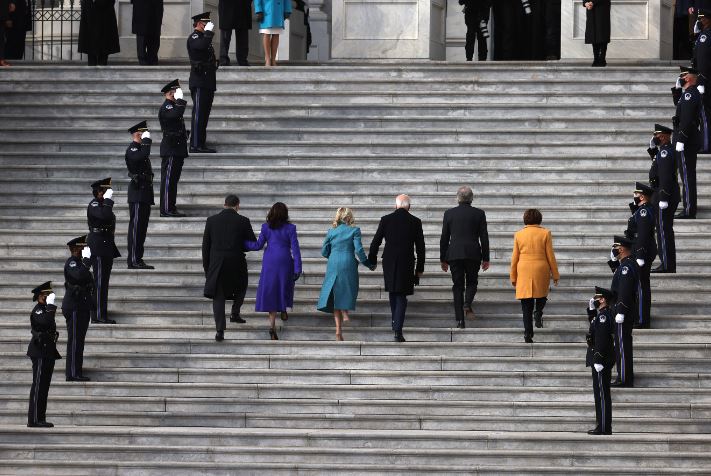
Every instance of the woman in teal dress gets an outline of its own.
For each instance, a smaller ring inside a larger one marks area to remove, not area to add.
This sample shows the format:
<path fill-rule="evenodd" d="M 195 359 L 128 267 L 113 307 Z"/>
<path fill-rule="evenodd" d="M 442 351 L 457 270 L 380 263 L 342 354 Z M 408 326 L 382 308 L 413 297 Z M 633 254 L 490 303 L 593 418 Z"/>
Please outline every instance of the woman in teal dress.
<path fill-rule="evenodd" d="M 368 260 L 362 245 L 360 228 L 354 226 L 354 219 L 352 211 L 348 208 L 338 208 L 333 224 L 333 228 L 329 230 L 323 244 L 321 254 L 328 259 L 326 272 L 317 307 L 320 312 L 333 313 L 336 327 L 336 340 L 343 341 L 341 328 L 343 320 L 348 321 L 348 311 L 355 309 L 359 286 L 358 261 L 373 271 L 374 267 Z"/>

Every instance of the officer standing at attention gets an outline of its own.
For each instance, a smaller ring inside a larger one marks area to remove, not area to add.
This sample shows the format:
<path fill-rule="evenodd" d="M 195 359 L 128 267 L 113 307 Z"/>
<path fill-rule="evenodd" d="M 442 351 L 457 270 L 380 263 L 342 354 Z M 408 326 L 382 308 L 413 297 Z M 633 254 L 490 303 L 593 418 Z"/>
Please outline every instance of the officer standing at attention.
<path fill-rule="evenodd" d="M 189 83 L 193 104 L 192 115 L 190 153 L 215 153 L 216 150 L 206 147 L 206 130 L 216 88 L 216 72 L 218 65 L 212 44 L 214 24 L 210 20 L 210 12 L 206 12 L 193 17 L 194 32 L 188 37 L 187 44 L 188 53 L 191 64 Z"/>
<path fill-rule="evenodd" d="M 701 7 L 698 11 L 698 19 L 701 30 L 696 38 L 693 51 L 692 62 L 692 67 L 696 69 L 703 78 L 704 81 L 711 81 L 711 10 Z"/>
<path fill-rule="evenodd" d="M 32 290 L 34 296 L 32 301 L 37 301 L 37 305 L 33 309 L 30 315 L 32 339 L 28 347 L 27 355 L 32 360 L 33 380 L 30 391 L 28 417 L 28 427 L 35 427 L 50 428 L 55 425 L 46 421 L 46 410 L 48 393 L 56 359 L 61 359 L 61 355 L 57 352 L 56 344 L 58 337 L 55 320 L 56 308 L 54 303 L 56 296 L 53 292 L 50 282 L 46 282 Z"/>
<path fill-rule="evenodd" d="M 65 263 L 64 269 L 65 285 L 65 293 L 62 303 L 62 312 L 65 318 L 67 327 L 66 381 L 88 381 L 91 380 L 83 375 L 83 355 L 85 339 L 89 324 L 93 302 L 92 295 L 94 289 L 93 278 L 90 270 L 91 262 L 91 252 L 87 245 L 87 236 L 85 235 L 67 242 L 71 255 Z"/>
<path fill-rule="evenodd" d="M 592 367 L 592 375 L 596 414 L 596 427 L 587 432 L 591 435 L 612 435 L 612 414 L 610 388 L 611 370 L 615 363 L 614 344 L 614 338 L 615 330 L 614 317 L 611 307 L 614 303 L 615 297 L 614 293 L 607 289 L 595 286 L 595 296 L 589 300 L 588 317 L 590 321 L 589 331 L 586 337 L 588 348 L 586 358 L 586 366 Z"/>
<path fill-rule="evenodd" d="M 616 327 L 615 331 L 616 363 L 619 378 L 611 385 L 617 387 L 634 387 L 632 335 L 633 325 L 638 319 L 639 314 L 638 291 L 639 284 L 637 263 L 632 253 L 634 242 L 623 236 L 615 236 L 611 255 L 613 260 L 619 263 L 613 276 L 611 291 L 618 297 L 614 310 Z"/>
<path fill-rule="evenodd" d="M 159 110 L 159 120 L 163 135 L 160 147 L 161 165 L 160 217 L 185 217 L 184 213 L 178 211 L 176 207 L 178 181 L 181 175 L 184 159 L 188 157 L 187 144 L 188 135 L 185 126 L 183 117 L 187 103 L 183 98 L 183 92 L 180 87 L 179 80 L 175 79 L 163 87 L 161 91 L 164 95 L 165 99 Z"/>
<path fill-rule="evenodd" d="M 702 99 L 697 87 L 698 74 L 695 69 L 680 66 L 681 73 L 677 83 L 680 88 L 673 88 L 673 94 L 676 106 L 676 114 L 673 119 L 674 129 L 673 141 L 677 155 L 677 165 L 682 179 L 683 191 L 682 197 L 683 203 L 683 210 L 676 215 L 676 219 L 692 219 L 696 218 L 697 200 L 696 171 L 697 154 L 701 144 L 701 133 L 699 129 L 702 111 Z"/>
<path fill-rule="evenodd" d="M 680 201 L 680 194 L 678 182 L 676 164 L 674 158 L 674 150 L 671 144 L 672 129 L 655 123 L 654 137 L 650 143 L 649 153 L 653 160 L 649 173 L 650 184 L 655 191 L 652 201 L 656 224 L 657 236 L 657 248 L 661 263 L 658 267 L 651 270 L 652 273 L 676 273 L 676 262 L 675 239 L 673 227 L 674 215 Z"/>
<path fill-rule="evenodd" d="M 657 254 L 657 246 L 655 241 L 654 210 L 651 204 L 651 200 L 654 193 L 652 188 L 637 181 L 634 193 L 634 201 L 637 206 L 636 210 L 629 219 L 625 236 L 633 241 L 633 254 L 638 266 L 640 285 L 638 292 L 638 299 L 641 305 L 639 319 L 634 323 L 635 327 L 650 328 L 651 297 L 650 278 L 651 265 Z"/>
<path fill-rule="evenodd" d="M 89 231 L 87 242 L 91 250 L 95 292 L 95 315 L 91 322 L 95 323 L 114 324 L 116 322 L 107 318 L 107 305 L 110 275 L 112 270 L 114 258 L 121 256 L 115 244 L 114 238 L 116 217 L 113 212 L 114 201 L 112 200 L 113 192 L 111 185 L 111 177 L 92 183 L 94 198 L 89 204 L 87 214 Z"/>
<path fill-rule="evenodd" d="M 131 179 L 128 188 L 128 200 L 130 215 L 127 240 L 128 244 L 128 269 L 155 269 L 143 262 L 144 245 L 151 208 L 154 203 L 153 184 L 153 175 L 150 158 L 150 153 L 152 140 L 145 120 L 128 129 L 133 139 L 126 151 L 125 158 L 128 170 L 128 175 Z"/>

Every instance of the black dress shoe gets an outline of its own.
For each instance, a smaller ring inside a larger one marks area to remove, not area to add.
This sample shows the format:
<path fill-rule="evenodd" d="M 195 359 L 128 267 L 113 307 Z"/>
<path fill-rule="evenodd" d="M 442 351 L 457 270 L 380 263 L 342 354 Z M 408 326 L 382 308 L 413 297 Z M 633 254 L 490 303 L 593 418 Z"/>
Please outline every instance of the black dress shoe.
<path fill-rule="evenodd" d="M 215 335 L 215 340 L 219 342 L 220 342 L 224 340 L 224 331 L 217 331 Z"/>
<path fill-rule="evenodd" d="M 402 334 L 403 333 L 396 333 L 394 337 L 394 342 L 400 342 L 398 343 L 407 342 Z"/>
<path fill-rule="evenodd" d="M 243 324 L 247 322 L 246 321 L 238 315 L 231 315 L 229 320 L 230 322 Z"/>
<path fill-rule="evenodd" d="M 165 212 L 161 211 L 160 213 L 160 217 L 170 217 L 168 218 L 174 217 L 178 217 L 182 216 L 174 212 Z"/>
<path fill-rule="evenodd" d="M 651 273 L 671 273 L 674 271 L 670 271 L 660 265 L 656 268 L 651 269 L 650 272 Z"/>
<path fill-rule="evenodd" d="M 457 321 L 457 328 L 461 329 L 465 329 L 465 321 L 463 320 L 461 321 Z"/>
<path fill-rule="evenodd" d="M 269 332 L 271 341 L 272 340 L 279 340 L 278 336 L 275 329 L 274 328 L 270 328 Z"/>
<path fill-rule="evenodd" d="M 525 335 L 524 338 L 525 343 L 534 343 L 532 336 Z"/>
<path fill-rule="evenodd" d="M 611 389 L 612 388 L 632 388 L 635 386 L 631 383 L 624 383 L 620 381 L 616 381 L 610 384 Z"/>
<path fill-rule="evenodd" d="M 91 323 L 98 324 L 116 324 L 116 322 L 115 320 L 107 319 L 100 320 L 94 319 L 93 320 L 92 318 Z"/>
<path fill-rule="evenodd" d="M 142 260 L 141 259 L 138 263 L 141 269 L 147 269 L 151 270 L 155 269 L 155 267 L 147 264 Z"/>
<path fill-rule="evenodd" d="M 587 431 L 588 436 L 589 435 L 600 435 L 601 433 L 601 431 L 599 427 L 597 427 L 595 428 Z"/>
<path fill-rule="evenodd" d="M 27 426 L 28 427 L 49 428 L 55 427 L 52 423 L 48 422 L 35 422 L 33 423 L 28 423 Z"/>
<path fill-rule="evenodd" d="M 71 381 L 81 382 L 85 382 L 90 381 L 90 378 L 88 377 L 82 376 L 79 376 L 75 377 L 66 377 L 66 381 L 72 382 Z"/>
<path fill-rule="evenodd" d="M 538 311 L 533 314 L 535 326 L 537 328 L 542 328 L 542 312 L 538 312 Z"/>
<path fill-rule="evenodd" d="M 204 147 L 200 147 L 194 148 L 196 147 L 191 147 L 189 151 L 191 153 L 214 153 L 218 152 L 214 149 L 206 147 L 202 146 Z"/>

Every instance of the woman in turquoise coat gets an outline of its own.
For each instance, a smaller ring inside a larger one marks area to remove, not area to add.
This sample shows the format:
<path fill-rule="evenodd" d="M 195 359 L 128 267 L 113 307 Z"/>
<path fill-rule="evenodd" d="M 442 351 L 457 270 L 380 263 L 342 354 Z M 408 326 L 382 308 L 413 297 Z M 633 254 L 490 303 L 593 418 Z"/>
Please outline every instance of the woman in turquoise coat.
<path fill-rule="evenodd" d="M 352 211 L 348 208 L 339 208 L 336 213 L 332 229 L 328 231 L 322 247 L 321 255 L 328 259 L 326 272 L 317 307 L 319 311 L 333 313 L 336 326 L 336 339 L 342 341 L 342 322 L 349 320 L 348 311 L 354 310 L 359 288 L 358 261 L 373 271 L 374 267 L 368 260 L 362 245 L 360 228 L 354 226 L 354 219 Z"/>
<path fill-rule="evenodd" d="M 276 58 L 279 42 L 279 35 L 284 32 L 285 21 L 291 15 L 292 9 L 291 0 L 254 0 L 255 12 L 260 25 L 259 31 L 262 35 L 265 58 L 265 66 L 276 66 Z"/>

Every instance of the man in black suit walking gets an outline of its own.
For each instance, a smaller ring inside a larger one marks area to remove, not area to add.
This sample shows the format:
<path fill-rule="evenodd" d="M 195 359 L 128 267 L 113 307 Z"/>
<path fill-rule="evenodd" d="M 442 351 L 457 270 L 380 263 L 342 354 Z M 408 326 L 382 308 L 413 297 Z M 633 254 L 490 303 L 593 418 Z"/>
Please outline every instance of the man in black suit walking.
<path fill-rule="evenodd" d="M 471 206 L 473 199 L 473 193 L 471 188 L 467 186 L 461 186 L 457 192 L 458 206 L 446 211 L 444 215 L 442 232 L 440 242 L 440 260 L 442 270 L 446 272 L 451 269 L 453 285 L 453 294 L 457 327 L 465 329 L 464 317 L 466 312 L 467 317 L 473 318 L 472 303 L 477 290 L 479 268 L 485 271 L 489 268 L 489 243 L 486 218 L 484 211 Z"/>
<path fill-rule="evenodd" d="M 257 241 L 249 219 L 239 214 L 239 198 L 235 195 L 228 195 L 225 199 L 224 210 L 219 213 L 208 218 L 204 233 L 202 247 L 202 258 L 206 279 L 204 290 L 204 296 L 213 300 L 213 312 L 216 325 L 216 332 L 215 340 L 220 341 L 224 340 L 225 320 L 225 300 L 233 300 L 230 322 L 242 323 L 246 322 L 240 317 L 240 308 L 243 303 L 248 283 L 248 273 L 244 245 L 244 241 Z"/>
<path fill-rule="evenodd" d="M 424 271 L 425 257 L 425 244 L 421 220 L 409 213 L 410 203 L 410 197 L 403 194 L 396 197 L 396 210 L 392 213 L 381 218 L 378 228 L 370 247 L 368 260 L 375 265 L 377 261 L 377 256 L 383 237 L 386 241 L 382 257 L 385 288 L 389 293 L 392 317 L 392 329 L 395 334 L 394 341 L 399 342 L 405 342 L 402 332 L 407 304 L 407 296 L 414 294 L 414 285 L 418 283 Z M 413 254 L 413 247 L 417 256 L 416 264 Z"/>

